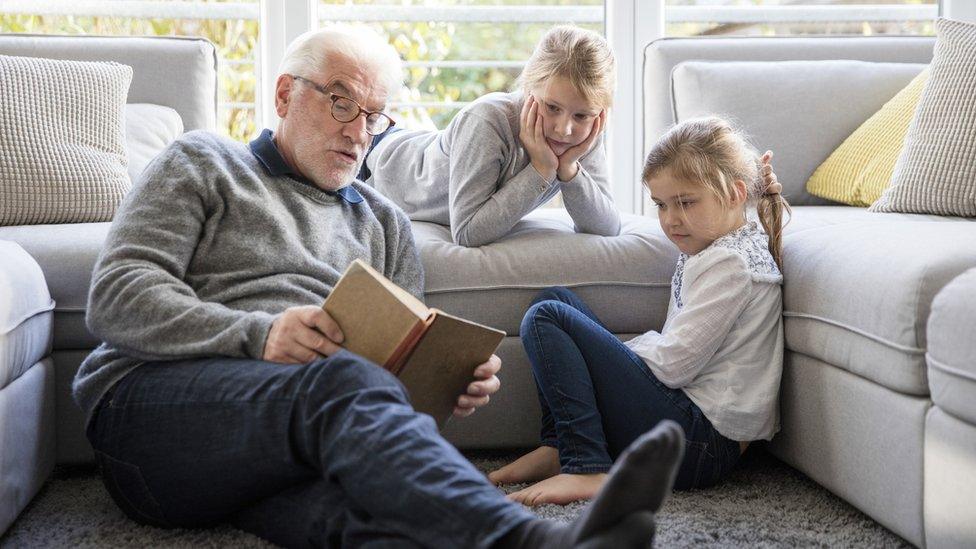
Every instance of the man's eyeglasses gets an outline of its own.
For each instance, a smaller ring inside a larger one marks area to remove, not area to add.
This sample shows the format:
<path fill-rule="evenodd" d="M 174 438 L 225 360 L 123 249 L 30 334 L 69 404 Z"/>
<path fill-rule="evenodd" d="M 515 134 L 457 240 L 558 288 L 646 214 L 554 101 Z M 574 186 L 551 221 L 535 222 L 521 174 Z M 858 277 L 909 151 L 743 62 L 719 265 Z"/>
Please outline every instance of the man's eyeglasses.
<path fill-rule="evenodd" d="M 366 110 L 354 100 L 331 92 L 325 87 L 303 77 L 295 75 L 290 75 L 294 80 L 303 82 L 330 99 L 331 103 L 331 115 L 337 121 L 343 123 L 351 122 L 361 115 L 365 115 L 367 133 L 374 136 L 382 133 L 394 125 L 395 121 L 383 112 L 374 112 Z"/>

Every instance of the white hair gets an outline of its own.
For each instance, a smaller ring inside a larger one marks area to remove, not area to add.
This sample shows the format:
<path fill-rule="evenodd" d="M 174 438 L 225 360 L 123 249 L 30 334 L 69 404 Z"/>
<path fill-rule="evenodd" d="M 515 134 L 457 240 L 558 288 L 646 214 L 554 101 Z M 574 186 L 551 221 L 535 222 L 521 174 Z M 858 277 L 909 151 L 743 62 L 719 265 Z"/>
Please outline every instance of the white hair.
<path fill-rule="evenodd" d="M 329 27 L 307 32 L 299 36 L 289 45 L 281 63 L 279 73 L 303 76 L 327 66 L 326 59 L 331 55 L 340 55 L 352 60 L 366 70 L 375 75 L 379 84 L 387 93 L 388 98 L 396 93 L 403 84 L 403 75 L 402 62 L 396 50 L 381 37 L 366 26 L 333 25 Z"/>

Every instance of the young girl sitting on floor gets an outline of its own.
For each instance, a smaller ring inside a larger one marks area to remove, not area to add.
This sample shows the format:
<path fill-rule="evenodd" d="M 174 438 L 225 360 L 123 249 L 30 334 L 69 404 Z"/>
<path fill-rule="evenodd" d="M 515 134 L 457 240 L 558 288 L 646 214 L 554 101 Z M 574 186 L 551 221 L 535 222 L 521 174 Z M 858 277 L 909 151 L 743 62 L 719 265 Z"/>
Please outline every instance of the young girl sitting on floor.
<path fill-rule="evenodd" d="M 664 419 L 674 420 L 682 426 L 688 442 L 674 487 L 681 489 L 713 485 L 729 475 L 750 440 L 770 439 L 779 429 L 778 398 L 783 359 L 781 247 L 783 210 L 790 210 L 768 163 L 770 152 L 761 159 L 726 122 L 715 117 L 687 121 L 672 128 L 650 152 L 641 177 L 659 211 L 661 229 L 681 251 L 674 274 L 667 319 L 661 332 L 650 331 L 627 342 L 620 342 L 579 298 L 564 287 L 542 291 L 524 317 L 520 333 L 537 382 L 543 414 L 542 446 L 489 476 L 497 484 L 539 482 L 509 496 L 525 504 L 564 503 L 592 497 L 602 484 L 613 461 L 632 440 Z M 762 229 L 746 212 L 755 205 Z"/>
<path fill-rule="evenodd" d="M 390 131 L 374 138 L 373 149 L 368 153 L 360 177 L 404 209 L 411 219 L 449 225 L 455 242 L 464 246 L 479 246 L 493 242 L 510 231 L 520 219 L 562 191 L 563 201 L 579 232 L 611 236 L 618 234 L 620 223 L 608 186 L 603 131 L 613 94 L 615 78 L 615 62 L 607 41 L 596 33 L 567 25 L 551 29 L 540 41 L 519 78 L 520 91 L 484 95 L 460 111 L 443 131 Z"/>

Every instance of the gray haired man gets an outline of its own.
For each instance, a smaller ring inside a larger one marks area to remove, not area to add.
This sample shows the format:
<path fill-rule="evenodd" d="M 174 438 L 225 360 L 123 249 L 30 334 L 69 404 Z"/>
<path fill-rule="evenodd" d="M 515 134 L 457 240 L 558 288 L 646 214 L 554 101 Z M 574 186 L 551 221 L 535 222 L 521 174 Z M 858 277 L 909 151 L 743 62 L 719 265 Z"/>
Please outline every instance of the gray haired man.
<path fill-rule="evenodd" d="M 204 132 L 190 132 L 171 145 L 147 169 L 120 208 L 94 273 L 89 299 L 87 325 L 104 343 L 87 358 L 74 381 L 74 398 L 88 415 L 87 433 L 107 487 L 116 503 L 135 521 L 162 527 L 201 527 L 226 521 L 284 546 L 370 546 L 487 547 L 646 546 L 653 537 L 654 514 L 670 487 L 683 442 L 676 425 L 664 425 L 644 436 L 618 464 L 603 492 L 576 523 L 565 525 L 542 520 L 508 500 L 439 435 L 432 418 L 414 412 L 400 383 L 385 370 L 340 348 L 344 335 L 320 306 L 350 261 L 359 257 L 419 298 L 424 278 L 407 217 L 389 201 L 354 178 L 371 137 L 391 124 L 384 111 L 388 96 L 400 86 L 400 61 L 390 47 L 369 32 L 334 29 L 305 34 L 289 48 L 276 87 L 277 131 L 266 130 L 247 146 Z M 468 415 L 499 389 L 497 356 L 474 370 L 475 380 L 458 400 L 456 415 Z"/>

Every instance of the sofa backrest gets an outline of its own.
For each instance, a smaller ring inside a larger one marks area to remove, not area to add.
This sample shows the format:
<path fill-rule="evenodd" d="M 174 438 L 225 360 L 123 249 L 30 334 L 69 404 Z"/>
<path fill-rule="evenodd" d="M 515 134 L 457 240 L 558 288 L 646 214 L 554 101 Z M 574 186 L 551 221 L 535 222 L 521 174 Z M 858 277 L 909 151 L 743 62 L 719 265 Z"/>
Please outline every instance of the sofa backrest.
<path fill-rule="evenodd" d="M 756 147 L 773 149 L 777 154 L 774 165 L 790 202 L 798 205 L 829 204 L 826 200 L 811 196 L 802 188 L 813 171 L 847 136 L 897 92 L 931 60 L 934 37 L 737 37 L 733 38 L 668 38 L 654 41 L 645 48 L 643 88 L 644 114 L 644 154 L 678 117 L 682 119 L 714 113 L 729 117 L 749 135 Z"/>
<path fill-rule="evenodd" d="M 12 34 L 1 34 L 0 39 L 0 54 L 5 55 L 88 61 L 113 61 L 131 66 L 133 70 L 133 78 L 127 99 L 127 103 L 151 103 L 171 107 L 180 114 L 185 131 L 196 129 L 215 129 L 217 88 L 216 71 L 216 50 L 212 43 L 202 38 L 70 36 Z"/>

